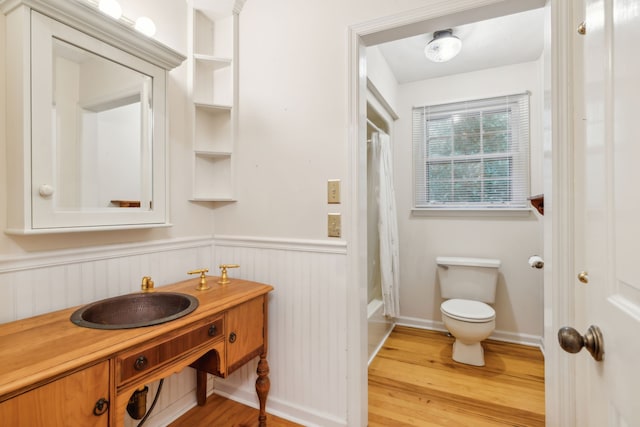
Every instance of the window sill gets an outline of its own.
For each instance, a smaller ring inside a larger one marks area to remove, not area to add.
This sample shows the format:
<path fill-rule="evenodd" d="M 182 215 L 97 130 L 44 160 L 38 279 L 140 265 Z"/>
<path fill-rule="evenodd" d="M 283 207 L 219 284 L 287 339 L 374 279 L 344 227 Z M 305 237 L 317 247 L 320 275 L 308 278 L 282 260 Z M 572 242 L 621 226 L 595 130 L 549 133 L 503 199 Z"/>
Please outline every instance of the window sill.
<path fill-rule="evenodd" d="M 532 209 L 527 207 L 527 208 L 451 208 L 413 208 L 411 211 L 411 215 L 415 217 L 429 216 L 432 217 L 527 217 L 531 215 Z"/>

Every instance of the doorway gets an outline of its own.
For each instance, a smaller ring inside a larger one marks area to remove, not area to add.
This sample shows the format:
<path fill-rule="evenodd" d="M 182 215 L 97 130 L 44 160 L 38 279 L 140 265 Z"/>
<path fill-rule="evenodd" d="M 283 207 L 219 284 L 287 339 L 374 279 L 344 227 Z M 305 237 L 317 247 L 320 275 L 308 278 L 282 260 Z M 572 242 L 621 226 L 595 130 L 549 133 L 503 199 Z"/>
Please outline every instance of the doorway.
<path fill-rule="evenodd" d="M 365 57 L 367 47 L 409 36 L 428 33 L 436 28 L 448 28 L 472 22 L 480 17 L 484 19 L 489 17 L 517 13 L 523 10 L 546 6 L 548 12 L 551 4 L 543 1 L 531 2 L 502 2 L 498 5 L 480 1 L 471 8 L 466 4 L 461 6 L 461 2 L 451 2 L 437 11 L 426 9 L 401 17 L 395 16 L 387 22 L 377 21 L 352 28 L 352 38 L 351 85 L 352 89 L 351 106 L 351 119 L 358 133 L 352 135 L 352 168 L 353 188 L 356 194 L 362 195 L 366 190 L 363 186 L 365 154 L 362 150 L 366 133 L 366 83 L 357 71 L 359 64 L 357 58 L 361 59 Z M 349 391 L 350 401 L 366 402 L 366 364 L 362 362 L 366 353 L 366 338 L 359 336 L 355 342 L 360 342 L 359 348 L 350 353 L 350 365 L 354 367 L 354 359 L 351 355 L 359 352 L 359 376 L 352 378 L 349 382 Z M 358 207 L 354 206 L 353 229 L 355 233 L 354 243 L 357 248 L 366 248 L 366 231 L 358 216 Z M 366 264 L 352 256 L 354 280 L 350 283 L 361 284 L 366 283 Z M 558 313 L 566 312 L 566 308 L 562 307 L 566 299 L 555 297 L 559 290 L 554 290 L 545 296 L 544 307 L 559 307 Z M 361 303 L 359 312 L 353 314 L 354 324 L 366 325 L 366 312 Z M 559 5 L 555 9 L 561 9 L 556 16 L 568 20 L 568 9 Z M 357 411 L 362 420 L 366 418 L 366 404 L 358 404 Z M 559 383 L 567 378 L 562 378 L 550 385 L 552 389 L 550 395 L 557 399 L 559 395 L 554 391 Z M 545 105 L 550 101 L 549 84 L 545 81 Z M 362 295 L 362 288 L 352 289 L 352 293 Z M 545 320 L 545 333 L 552 323 Z M 556 357 L 555 349 L 550 349 L 551 356 Z M 553 419 L 553 408 L 551 408 L 549 419 Z M 544 187 L 545 191 L 550 184 L 546 181 Z M 563 131 L 555 128 L 554 134 Z M 553 344 L 553 336 L 547 340 Z M 350 404 L 350 408 L 355 411 L 356 407 Z M 359 196 L 357 200 L 361 202 L 363 197 Z M 551 150 L 547 145 L 544 150 Z M 551 68 L 548 63 L 546 67 Z"/>

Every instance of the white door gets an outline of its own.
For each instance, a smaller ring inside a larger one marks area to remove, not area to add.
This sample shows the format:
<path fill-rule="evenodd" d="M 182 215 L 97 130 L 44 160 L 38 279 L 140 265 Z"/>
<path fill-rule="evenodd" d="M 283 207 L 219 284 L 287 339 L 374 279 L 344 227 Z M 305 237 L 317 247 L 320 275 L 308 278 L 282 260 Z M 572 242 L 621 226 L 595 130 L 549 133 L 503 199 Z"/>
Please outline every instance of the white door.
<path fill-rule="evenodd" d="M 580 39 L 583 44 L 584 111 L 577 110 L 585 127 L 577 130 L 575 196 L 576 204 L 575 273 L 576 325 L 572 325 L 583 335 L 592 324 L 602 331 L 604 353 L 602 361 L 596 361 L 583 349 L 576 357 L 576 411 L 577 425 L 598 427 L 607 426 L 640 426 L 640 262 L 640 0 L 586 0 L 586 34 Z M 567 345 L 571 344 L 570 333 L 565 333 Z M 582 282 L 577 278 L 582 271 Z"/>

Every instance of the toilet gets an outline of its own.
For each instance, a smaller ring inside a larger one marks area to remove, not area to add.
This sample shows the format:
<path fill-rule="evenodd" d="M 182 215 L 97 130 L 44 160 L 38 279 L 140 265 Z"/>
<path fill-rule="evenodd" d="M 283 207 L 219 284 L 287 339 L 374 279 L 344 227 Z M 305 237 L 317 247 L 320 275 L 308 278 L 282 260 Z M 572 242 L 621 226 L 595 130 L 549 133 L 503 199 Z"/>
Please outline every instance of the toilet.
<path fill-rule="evenodd" d="M 452 359 L 457 362 L 476 366 L 484 366 L 484 352 L 481 342 L 490 336 L 495 327 L 495 311 L 489 304 L 494 304 L 499 269 L 501 264 L 501 260 L 480 258 L 446 257 L 437 257 L 436 260 L 441 293 L 444 300 L 440 306 L 444 325 L 455 339 L 453 346 Z"/>

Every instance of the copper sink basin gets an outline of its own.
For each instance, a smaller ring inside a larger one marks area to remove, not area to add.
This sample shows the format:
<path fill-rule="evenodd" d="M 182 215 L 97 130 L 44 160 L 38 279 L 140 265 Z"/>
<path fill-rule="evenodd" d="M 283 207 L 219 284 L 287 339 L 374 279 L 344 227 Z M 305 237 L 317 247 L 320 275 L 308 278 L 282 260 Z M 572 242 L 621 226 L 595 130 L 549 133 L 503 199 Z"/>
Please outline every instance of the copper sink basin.
<path fill-rule="evenodd" d="M 198 307 L 198 299 L 190 295 L 170 292 L 152 292 L 148 293 L 134 293 L 106 299 L 92 303 L 82 307 L 74 312 L 70 319 L 74 324 L 84 327 L 98 329 L 126 329 L 150 326 L 172 321 L 190 313 Z"/>

